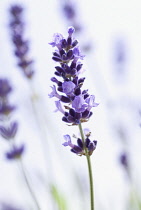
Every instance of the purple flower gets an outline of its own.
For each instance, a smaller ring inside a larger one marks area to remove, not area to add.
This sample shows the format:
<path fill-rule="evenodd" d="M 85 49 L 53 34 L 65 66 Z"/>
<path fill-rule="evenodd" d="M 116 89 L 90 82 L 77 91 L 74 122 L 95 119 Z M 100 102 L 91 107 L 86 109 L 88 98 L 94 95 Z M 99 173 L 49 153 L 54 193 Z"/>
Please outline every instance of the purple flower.
<path fill-rule="evenodd" d="M 61 145 L 66 146 L 70 146 L 71 147 L 71 151 L 79 155 L 82 155 L 83 151 L 83 147 L 82 149 L 79 145 L 76 145 L 72 144 L 71 139 L 69 135 L 64 135 L 64 138 L 66 142 L 65 142 Z"/>
<path fill-rule="evenodd" d="M 83 60 L 85 56 L 86 55 L 82 55 L 79 49 L 79 47 L 75 47 L 73 50 L 73 54 L 75 58 L 75 62 L 76 61 L 79 59 Z"/>
<path fill-rule="evenodd" d="M 65 142 L 61 145 L 65 146 L 69 146 L 73 148 L 73 145 L 71 141 L 71 137 L 68 135 L 64 135 L 64 138 L 66 142 Z"/>
<path fill-rule="evenodd" d="M 55 101 L 56 107 L 57 107 L 57 111 L 59 111 L 64 114 L 65 114 L 65 111 L 63 109 L 60 101 Z"/>
<path fill-rule="evenodd" d="M 10 160 L 12 160 L 20 158 L 23 153 L 25 149 L 25 147 L 23 143 L 21 146 L 13 146 L 13 148 L 8 152 L 6 152 L 6 158 Z"/>
<path fill-rule="evenodd" d="M 49 44 L 53 46 L 51 47 L 58 47 L 56 48 L 60 49 L 62 42 L 63 37 L 62 34 L 58 33 L 55 33 L 53 36 L 53 41 L 50 43 Z"/>
<path fill-rule="evenodd" d="M 10 12 L 15 18 L 18 18 L 19 14 L 20 16 L 23 11 L 23 8 L 19 5 L 13 5 L 12 7 L 11 5 Z"/>
<path fill-rule="evenodd" d="M 90 96 L 86 98 L 85 102 L 88 104 L 88 108 L 87 108 L 90 112 L 90 110 L 92 107 L 96 107 L 100 104 L 99 103 L 95 103 L 95 96 L 94 95 L 90 95 Z"/>
<path fill-rule="evenodd" d="M 49 94 L 47 95 L 51 98 L 54 97 L 58 97 L 56 98 L 61 99 L 61 96 L 57 93 L 56 86 L 54 85 L 50 88 L 52 88 L 52 92 Z"/>
<path fill-rule="evenodd" d="M 12 111 L 15 110 L 16 107 L 8 104 L 9 103 L 5 104 L 0 104 L 0 115 L 3 115 L 8 116 L 10 114 L 11 114 Z"/>
<path fill-rule="evenodd" d="M 72 152 L 76 154 L 81 156 L 82 155 L 86 155 L 86 153 L 83 142 L 82 141 L 80 138 L 77 138 L 77 145 L 73 144 L 72 145 L 71 138 L 69 135 L 64 135 L 65 142 L 61 145 L 66 146 L 72 147 L 71 148 L 71 152 Z M 89 155 L 92 155 L 93 151 L 96 149 L 97 141 L 94 140 L 93 142 L 91 141 L 90 140 L 88 137 L 86 137 L 85 142 L 86 149 Z"/>
<path fill-rule="evenodd" d="M 52 88 L 52 92 L 49 94 L 48 95 L 50 98 L 55 97 L 56 97 L 61 100 L 61 101 L 65 103 L 69 103 L 70 101 L 71 100 L 67 97 L 62 95 L 60 95 L 57 93 L 55 85 L 52 85 L 54 86 L 50 88 Z"/>
<path fill-rule="evenodd" d="M 65 81 L 65 83 L 64 81 L 62 85 L 63 91 L 66 95 L 70 95 L 74 92 L 75 84 L 71 81 Z"/>
<path fill-rule="evenodd" d="M 0 133 L 2 136 L 4 138 L 8 140 L 14 138 L 17 132 L 18 126 L 17 122 L 12 122 L 9 127 L 0 126 Z"/>
<path fill-rule="evenodd" d="M 69 36 L 73 36 L 72 35 L 75 31 L 74 27 L 72 26 L 68 28 L 68 32 Z"/>
<path fill-rule="evenodd" d="M 75 98 L 72 103 L 72 107 L 74 108 L 76 112 L 81 113 L 79 112 L 84 112 L 87 107 L 87 105 L 82 95 L 78 95 L 80 96 L 75 96 Z"/>
<path fill-rule="evenodd" d="M 9 86 L 9 81 L 6 79 L 0 79 L 0 97 L 5 97 L 10 93 L 12 89 L 10 85 Z"/>
<path fill-rule="evenodd" d="M 96 140 L 92 142 L 91 141 L 88 145 L 88 148 L 89 152 L 93 152 L 96 148 L 97 142 Z"/>

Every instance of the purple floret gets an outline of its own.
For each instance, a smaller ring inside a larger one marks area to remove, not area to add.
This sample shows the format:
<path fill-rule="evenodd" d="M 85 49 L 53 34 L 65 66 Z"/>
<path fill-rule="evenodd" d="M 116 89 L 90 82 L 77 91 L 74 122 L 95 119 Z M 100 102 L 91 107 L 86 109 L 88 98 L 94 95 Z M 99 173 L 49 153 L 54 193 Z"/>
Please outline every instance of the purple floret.
<path fill-rule="evenodd" d="M 11 160 L 15 159 L 20 158 L 23 153 L 25 149 L 25 147 L 23 143 L 22 145 L 17 147 L 18 146 L 13 146 L 13 148 L 8 152 L 6 152 L 6 158 L 10 160 Z"/>
<path fill-rule="evenodd" d="M 62 85 L 63 91 L 66 95 L 69 95 L 73 93 L 74 92 L 75 84 L 71 81 L 65 81 L 65 83 L 64 81 Z"/>
<path fill-rule="evenodd" d="M 2 98 L 7 96 L 12 90 L 11 86 L 10 85 L 8 80 L 6 79 L 0 79 L 0 97 Z"/>
<path fill-rule="evenodd" d="M 6 140 L 13 139 L 14 138 L 17 132 L 18 126 L 17 122 L 12 122 L 14 123 L 11 123 L 9 127 L 0 126 L 0 133 L 3 138 L 8 139 Z"/>
<path fill-rule="evenodd" d="M 55 33 L 53 36 L 53 41 L 49 43 L 52 47 L 58 47 L 56 48 L 60 49 L 62 42 L 63 37 L 62 34 L 58 33 Z"/>
<path fill-rule="evenodd" d="M 80 96 L 75 96 L 75 97 L 72 103 L 72 107 L 76 110 L 74 111 L 81 113 L 79 112 L 84 112 L 87 106 L 87 104 L 86 104 L 84 99 L 82 95 L 78 95 Z"/>

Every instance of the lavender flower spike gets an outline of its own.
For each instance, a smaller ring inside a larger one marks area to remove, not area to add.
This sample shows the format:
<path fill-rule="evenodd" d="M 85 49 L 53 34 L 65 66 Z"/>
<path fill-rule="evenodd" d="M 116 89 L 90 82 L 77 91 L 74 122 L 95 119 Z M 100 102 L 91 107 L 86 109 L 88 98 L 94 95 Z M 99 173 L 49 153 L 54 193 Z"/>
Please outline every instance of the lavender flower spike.
<path fill-rule="evenodd" d="M 24 25 L 25 25 L 22 19 L 23 19 L 22 14 L 24 10 L 20 5 L 14 5 L 10 7 L 10 14 L 11 18 L 9 26 L 10 24 L 11 37 L 12 35 L 11 39 L 15 48 L 14 51 L 15 55 L 17 58 L 17 63 L 18 65 L 21 69 L 26 77 L 26 78 L 31 79 L 33 76 L 34 72 L 32 64 L 34 63 L 33 59 L 29 58 L 28 51 L 29 53 L 29 41 L 24 38 Z"/>
<path fill-rule="evenodd" d="M 87 159 L 88 168 L 90 185 L 90 200 L 91 210 L 94 210 L 94 200 L 92 170 L 90 159 L 90 157 L 96 148 L 97 142 L 96 140 L 91 141 L 89 138 L 91 133 L 86 131 L 84 132 L 82 127 L 82 123 L 87 122 L 92 115 L 93 114 L 91 110 L 93 107 L 97 107 L 99 105 L 95 101 L 95 96 L 88 93 L 88 89 L 83 89 L 83 85 L 85 78 L 80 76 L 82 65 L 79 60 L 83 60 L 84 56 L 81 54 L 80 50 L 77 45 L 78 41 L 73 38 L 74 29 L 73 27 L 69 27 L 68 31 L 68 35 L 65 39 L 61 34 L 55 36 L 54 42 L 50 43 L 53 47 L 58 47 L 53 54 L 52 59 L 57 62 L 57 66 L 55 67 L 55 71 L 54 73 L 56 77 L 52 77 L 51 82 L 57 83 L 52 87 L 52 91 L 49 95 L 50 98 L 55 97 L 59 98 L 59 102 L 55 102 L 58 109 L 63 115 L 62 120 L 66 123 L 78 126 L 80 133 L 81 137 L 77 139 L 77 144 L 73 144 L 69 135 L 64 135 L 65 143 L 64 141 L 63 146 L 69 146 L 72 152 L 80 156 L 85 155 Z M 61 103 L 65 103 L 68 104 L 64 106 L 65 112 L 62 107 Z M 64 95 L 59 95 L 57 91 L 62 92 L 60 93 Z M 56 79 L 57 76 L 60 79 Z"/>
<path fill-rule="evenodd" d="M 68 28 L 68 34 L 67 38 L 64 38 L 62 34 L 58 33 L 57 32 L 54 36 L 54 41 L 50 43 L 52 46 L 57 48 L 53 54 L 53 55 L 52 59 L 58 63 L 61 64 L 55 67 L 55 71 L 54 73 L 56 77 L 52 77 L 50 80 L 56 84 L 51 87 L 52 91 L 49 95 L 50 98 L 54 97 L 58 98 L 60 102 L 57 105 L 58 110 L 64 115 L 62 118 L 63 121 L 68 123 L 72 123 L 74 125 L 80 124 L 81 122 L 85 122 L 89 120 L 89 119 L 92 115 L 92 113 L 91 109 L 99 105 L 95 101 L 95 96 L 88 93 L 88 90 L 84 90 L 82 89 L 85 78 L 80 76 L 81 75 L 82 67 L 83 64 L 79 61 L 85 57 L 81 54 L 80 50 L 77 45 L 78 41 L 74 39 L 73 35 L 75 30 L 72 26 Z M 69 105 L 65 106 L 66 110 L 65 112 L 61 107 L 61 103 L 66 103 Z M 55 78 L 59 76 L 59 79 Z M 61 96 L 59 93 L 57 92 L 61 92 Z"/>
<path fill-rule="evenodd" d="M 82 63 L 80 61 L 85 57 L 81 53 L 77 45 L 79 43 L 75 40 L 73 36 L 75 30 L 72 26 L 68 28 L 68 35 L 65 39 L 62 34 L 56 33 L 54 36 L 54 41 L 50 43 L 52 46 L 57 48 L 53 54 L 52 59 L 57 62 L 57 66 L 55 68 L 55 77 L 51 77 L 51 81 L 56 84 L 52 86 L 52 91 L 49 95 L 50 98 L 55 97 L 60 100 L 55 102 L 57 109 L 63 114 L 62 121 L 63 121 L 69 124 L 76 125 L 80 125 L 84 122 L 87 122 L 92 115 L 92 108 L 98 106 L 98 103 L 95 102 L 95 96 L 88 93 L 88 90 L 83 89 L 83 85 L 85 78 L 81 76 Z M 85 146 L 87 151 L 90 156 L 96 148 L 96 141 L 90 141 L 88 134 L 84 134 L 85 138 L 82 145 L 82 139 L 79 139 L 77 143 L 79 145 L 72 144 L 71 139 L 69 135 L 64 135 L 66 142 L 62 145 L 71 147 L 71 151 L 77 154 L 82 155 L 86 155 Z M 62 105 L 63 103 L 67 104 L 63 110 Z M 61 92 L 61 95 L 58 93 Z M 59 67 L 58 62 L 60 65 Z"/>

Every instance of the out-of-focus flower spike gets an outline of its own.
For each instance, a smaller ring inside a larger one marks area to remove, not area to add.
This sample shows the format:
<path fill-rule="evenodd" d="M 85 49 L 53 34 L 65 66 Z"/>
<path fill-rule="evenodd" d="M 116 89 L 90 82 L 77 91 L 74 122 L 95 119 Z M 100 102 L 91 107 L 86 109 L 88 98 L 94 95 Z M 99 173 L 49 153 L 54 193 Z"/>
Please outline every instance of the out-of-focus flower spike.
<path fill-rule="evenodd" d="M 29 49 L 29 43 L 24 37 L 24 28 L 25 24 L 23 23 L 22 16 L 23 11 L 24 13 L 24 8 L 17 4 L 18 5 L 12 5 L 9 10 L 10 14 L 10 22 L 9 24 L 11 32 L 11 39 L 15 48 L 14 50 L 15 56 L 16 56 L 18 60 L 17 64 L 21 69 L 26 77 L 26 78 L 30 79 L 32 78 L 34 74 L 33 65 L 33 59 L 30 59 L 28 55 Z"/>

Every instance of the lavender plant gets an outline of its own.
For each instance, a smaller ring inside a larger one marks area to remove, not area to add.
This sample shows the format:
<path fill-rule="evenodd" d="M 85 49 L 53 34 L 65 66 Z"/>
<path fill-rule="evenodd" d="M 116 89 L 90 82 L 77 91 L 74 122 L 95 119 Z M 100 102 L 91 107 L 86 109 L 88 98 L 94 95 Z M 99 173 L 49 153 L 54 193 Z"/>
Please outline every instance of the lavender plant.
<path fill-rule="evenodd" d="M 37 103 L 39 96 L 36 92 L 33 86 L 33 80 L 35 73 L 33 65 L 34 61 L 34 60 L 30 58 L 29 53 L 29 39 L 28 41 L 25 37 L 25 21 L 24 23 L 23 18 L 24 8 L 19 4 L 14 4 L 10 7 L 9 11 L 10 15 L 10 22 L 9 24 L 10 28 L 11 38 L 13 45 L 14 49 L 14 53 L 17 60 L 17 64 L 19 68 L 20 68 L 28 82 L 29 86 L 30 86 L 31 96 L 30 98 L 34 116 L 40 132 L 41 138 L 41 140 L 43 144 L 44 156 L 47 161 L 48 161 L 48 158 L 46 156 L 45 146 L 47 141 L 46 142 L 47 137 L 46 133 L 43 128 L 43 126 L 41 120 L 41 111 L 42 109 L 38 108 Z M 45 118 L 45 114 L 44 116 L 43 120 Z M 40 109 L 40 113 L 38 112 L 39 110 Z"/>
<path fill-rule="evenodd" d="M 10 104 L 9 99 L 9 94 L 11 93 L 12 89 L 12 88 L 8 80 L 6 79 L 0 79 L 0 135 L 9 143 L 10 147 L 9 152 L 8 150 L 5 154 L 6 158 L 10 161 L 14 160 L 17 161 L 18 164 L 22 173 L 24 180 L 31 196 L 34 202 L 37 209 L 40 210 L 40 208 L 38 202 L 34 193 L 31 186 L 30 185 L 25 169 L 22 159 L 23 154 L 25 150 L 25 144 L 17 145 L 15 141 L 16 134 L 18 130 L 18 124 L 16 121 L 12 121 L 12 113 L 15 109 L 16 107 Z"/>
<path fill-rule="evenodd" d="M 12 41 L 14 45 L 14 51 L 16 58 L 17 56 L 18 62 L 18 66 L 20 67 L 24 74 L 26 78 L 30 79 L 33 77 L 34 73 L 33 67 L 32 65 L 34 61 L 32 60 L 34 59 L 30 59 L 28 54 L 29 52 L 29 41 L 25 39 L 24 34 L 24 29 L 25 29 L 24 25 L 25 25 L 22 19 L 23 14 L 23 8 L 19 5 L 12 5 L 10 9 L 10 17 L 11 15 L 10 25 L 11 31 Z"/>
<path fill-rule="evenodd" d="M 68 27 L 68 37 L 64 38 L 62 34 L 56 32 L 53 37 L 53 42 L 49 43 L 52 47 L 56 47 L 55 52 L 54 51 L 52 59 L 60 65 L 55 66 L 55 71 L 54 73 L 56 77 L 52 77 L 51 81 L 56 84 L 51 87 L 53 91 L 49 95 L 50 98 L 54 97 L 58 99 L 55 103 L 57 108 L 63 115 L 62 120 L 69 125 L 73 125 L 78 126 L 80 133 L 81 137 L 77 139 L 77 144 L 72 143 L 70 135 L 64 135 L 65 143 L 64 141 L 63 146 L 69 146 L 72 152 L 80 156 L 86 156 L 88 167 L 90 187 L 90 202 L 91 210 L 94 210 L 94 197 L 93 180 L 91 162 L 90 157 L 96 148 L 97 142 L 96 140 L 92 141 L 90 139 L 90 132 L 82 128 L 82 124 L 88 121 L 93 114 L 91 110 L 93 107 L 97 107 L 99 105 L 95 101 L 95 96 L 88 93 L 88 89 L 82 89 L 85 78 L 80 76 L 82 71 L 83 64 L 79 61 L 84 59 L 84 55 L 81 52 L 78 46 L 78 40 L 74 39 L 73 34 L 75 30 L 74 27 Z"/>

